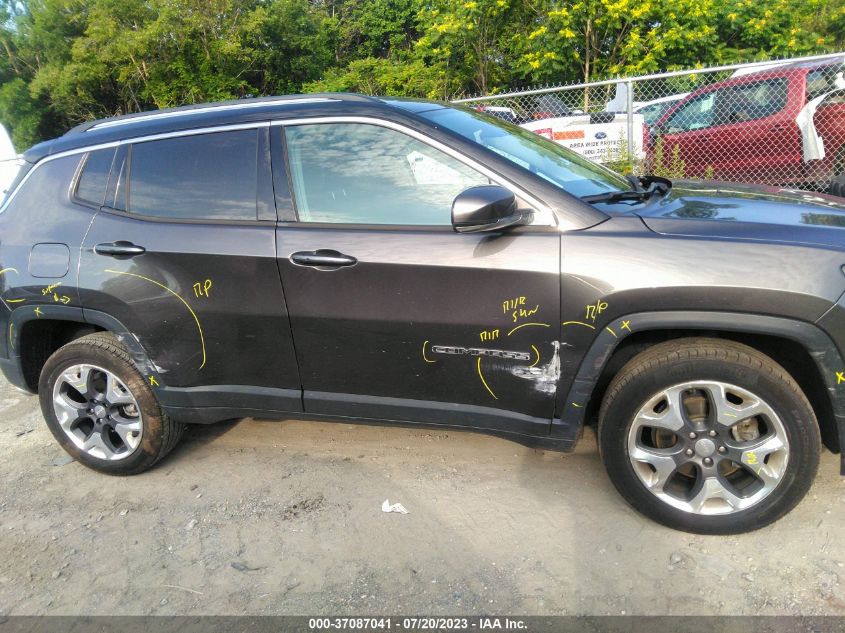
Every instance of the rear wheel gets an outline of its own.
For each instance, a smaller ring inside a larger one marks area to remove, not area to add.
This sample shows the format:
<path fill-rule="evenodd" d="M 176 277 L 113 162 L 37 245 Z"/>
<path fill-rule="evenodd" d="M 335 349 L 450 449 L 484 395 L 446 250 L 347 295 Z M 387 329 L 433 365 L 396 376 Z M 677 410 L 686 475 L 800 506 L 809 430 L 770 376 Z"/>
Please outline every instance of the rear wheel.
<path fill-rule="evenodd" d="M 668 526 L 693 532 L 718 534 L 737 533 L 762 527 L 784 515 L 804 497 L 815 475 L 820 455 L 820 436 L 813 410 L 795 381 L 771 359 L 748 346 L 714 339 L 686 339 L 658 345 L 628 362 L 610 384 L 601 409 L 598 434 L 602 459 L 617 490 L 640 512 Z"/>
<path fill-rule="evenodd" d="M 46 362 L 40 376 L 39 391 L 42 412 L 49 428 L 61 446 L 80 463 L 104 473 L 122 475 L 140 473 L 155 464 L 175 446 L 183 431 L 183 425 L 172 420 L 162 412 L 152 391 L 116 338 L 109 333 L 98 333 L 79 338 L 57 350 Z"/>

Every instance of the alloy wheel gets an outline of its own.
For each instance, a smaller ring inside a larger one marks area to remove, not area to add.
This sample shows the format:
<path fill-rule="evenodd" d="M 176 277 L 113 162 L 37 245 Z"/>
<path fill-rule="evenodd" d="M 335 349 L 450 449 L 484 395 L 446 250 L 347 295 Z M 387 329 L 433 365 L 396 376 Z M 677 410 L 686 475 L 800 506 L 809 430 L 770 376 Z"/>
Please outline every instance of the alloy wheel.
<path fill-rule="evenodd" d="M 727 383 L 715 381 L 695 381 L 671 386 L 651 396 L 637 413 L 630 427 L 627 440 L 628 455 L 637 477 L 650 492 L 669 505 L 693 514 L 710 515 L 727 514 L 744 510 L 757 504 L 770 495 L 781 482 L 789 460 L 789 443 L 783 423 L 770 405 L 750 391 Z"/>
<path fill-rule="evenodd" d="M 142 442 L 143 421 L 137 401 L 127 387 L 117 376 L 105 369 L 89 364 L 76 364 L 65 369 L 60 375 L 53 388 L 53 407 L 60 426 L 76 447 L 94 457 L 110 461 L 122 460 L 132 455 Z"/>

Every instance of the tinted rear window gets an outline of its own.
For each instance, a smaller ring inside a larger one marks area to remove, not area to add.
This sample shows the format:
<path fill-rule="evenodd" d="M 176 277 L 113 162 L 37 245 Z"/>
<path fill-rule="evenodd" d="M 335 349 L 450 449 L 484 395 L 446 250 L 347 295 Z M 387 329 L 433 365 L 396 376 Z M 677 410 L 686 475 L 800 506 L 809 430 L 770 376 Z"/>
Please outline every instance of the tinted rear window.
<path fill-rule="evenodd" d="M 98 206 L 103 205 L 105 196 L 107 181 L 115 150 L 111 148 L 89 152 L 86 157 L 82 172 L 79 179 L 76 192 L 77 199 Z"/>
<path fill-rule="evenodd" d="M 251 129 L 174 138 L 135 144 L 131 149 L 128 212 L 142 215 L 181 219 L 256 220 L 257 165 L 258 131 Z"/>

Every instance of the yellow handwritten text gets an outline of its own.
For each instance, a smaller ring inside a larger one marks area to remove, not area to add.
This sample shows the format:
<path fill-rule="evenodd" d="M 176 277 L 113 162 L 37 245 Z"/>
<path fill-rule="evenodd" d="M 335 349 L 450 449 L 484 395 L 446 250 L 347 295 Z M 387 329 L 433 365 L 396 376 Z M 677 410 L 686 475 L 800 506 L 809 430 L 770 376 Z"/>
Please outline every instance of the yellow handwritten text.
<path fill-rule="evenodd" d="M 502 302 L 503 312 L 505 314 L 516 309 L 521 305 L 525 305 L 526 297 L 524 296 L 520 296 L 509 299 Z"/>
<path fill-rule="evenodd" d="M 519 308 L 512 311 L 512 320 L 515 324 L 519 319 L 528 317 L 536 313 L 539 309 L 539 305 L 534 305 L 536 306 L 532 309 Z"/>
<path fill-rule="evenodd" d="M 480 339 L 482 341 L 490 341 L 498 339 L 500 334 L 500 329 L 495 329 L 493 330 L 486 330 L 479 333 Z"/>
<path fill-rule="evenodd" d="M 597 300 L 594 304 L 590 304 L 585 307 L 585 319 L 595 321 L 596 319 L 608 306 L 607 302 L 601 300 Z"/>
<path fill-rule="evenodd" d="M 42 289 L 42 296 L 46 296 L 53 292 L 58 286 L 62 285 L 61 281 L 50 285 Z"/>
<path fill-rule="evenodd" d="M 754 465 L 758 464 L 758 460 L 755 452 L 750 450 L 747 454 L 746 463 L 749 465 Z"/>
<path fill-rule="evenodd" d="M 53 298 L 54 302 L 61 303 L 65 305 L 67 305 L 71 300 L 72 299 L 68 296 L 64 295 L 59 296 L 58 294 L 54 292 L 53 294 Z"/>
<path fill-rule="evenodd" d="M 154 376 L 150 375 L 149 377 L 149 381 L 151 386 L 159 386 L 159 384 L 156 380 Z"/>
<path fill-rule="evenodd" d="M 207 298 L 211 295 L 209 294 L 213 284 L 210 279 L 206 279 L 202 282 L 198 282 L 193 284 L 193 290 L 196 297 L 205 297 Z"/>

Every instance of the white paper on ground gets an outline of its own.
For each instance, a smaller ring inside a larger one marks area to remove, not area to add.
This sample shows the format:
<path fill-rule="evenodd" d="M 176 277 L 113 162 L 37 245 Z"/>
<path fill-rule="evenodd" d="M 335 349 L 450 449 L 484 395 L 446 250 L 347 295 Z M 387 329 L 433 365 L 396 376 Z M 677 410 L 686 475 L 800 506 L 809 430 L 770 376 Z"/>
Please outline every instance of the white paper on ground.
<path fill-rule="evenodd" d="M 404 514 L 409 514 L 408 510 L 400 503 L 395 503 L 391 505 L 388 499 L 383 502 L 381 510 L 386 513 L 394 512 Z"/>

